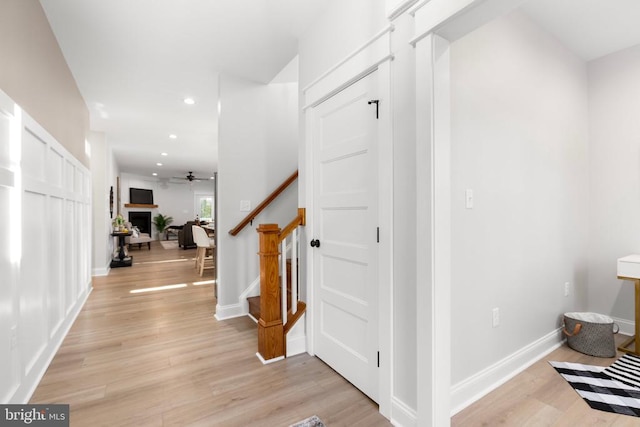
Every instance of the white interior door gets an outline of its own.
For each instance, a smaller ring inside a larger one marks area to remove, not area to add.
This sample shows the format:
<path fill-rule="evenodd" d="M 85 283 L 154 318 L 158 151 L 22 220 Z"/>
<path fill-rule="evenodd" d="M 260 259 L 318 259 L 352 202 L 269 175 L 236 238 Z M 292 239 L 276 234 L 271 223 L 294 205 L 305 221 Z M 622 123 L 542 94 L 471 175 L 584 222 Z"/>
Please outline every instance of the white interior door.
<path fill-rule="evenodd" d="M 313 239 L 319 241 L 319 246 L 311 249 L 314 253 L 314 347 L 316 355 L 375 401 L 378 397 L 378 282 L 377 273 L 378 257 L 377 240 L 378 212 L 377 208 L 378 186 L 377 166 L 378 158 L 377 104 L 369 102 L 376 99 L 377 76 L 374 72 L 312 109 L 312 134 L 314 186 Z"/>

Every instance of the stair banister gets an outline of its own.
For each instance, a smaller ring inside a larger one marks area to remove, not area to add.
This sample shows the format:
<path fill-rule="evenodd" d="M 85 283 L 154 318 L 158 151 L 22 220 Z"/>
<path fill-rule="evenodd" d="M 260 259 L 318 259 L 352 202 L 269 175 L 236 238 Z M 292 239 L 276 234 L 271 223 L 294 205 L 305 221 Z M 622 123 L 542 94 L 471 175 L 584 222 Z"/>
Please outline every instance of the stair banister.
<path fill-rule="evenodd" d="M 238 225 L 228 232 L 233 236 L 236 236 L 241 230 L 254 220 L 256 216 L 260 213 L 268 206 L 290 185 L 298 178 L 298 171 L 296 170 L 292 175 L 288 177 L 285 181 L 268 196 L 242 220 L 238 224 Z"/>
<path fill-rule="evenodd" d="M 260 303 L 260 318 L 258 322 L 258 350 L 264 361 L 285 356 L 283 320 L 281 309 L 280 288 L 278 281 L 278 258 L 279 254 L 278 245 L 280 229 L 276 224 L 261 224 L 257 229 L 260 236 L 260 290 L 261 294 Z"/>
<path fill-rule="evenodd" d="M 260 318 L 258 322 L 258 352 L 264 361 L 286 356 L 286 334 L 305 311 L 306 305 L 298 301 L 297 282 L 297 258 L 292 258 L 292 283 L 291 314 L 287 309 L 288 303 L 286 271 L 286 239 L 289 234 L 293 236 L 291 245 L 292 257 L 297 254 L 297 227 L 306 224 L 305 208 L 299 208 L 297 217 L 282 230 L 275 224 L 260 224 L 257 229 L 260 240 Z M 280 284 L 277 278 L 281 277 Z"/>
<path fill-rule="evenodd" d="M 287 250 L 286 249 L 286 239 L 283 239 L 280 244 L 281 245 L 280 264 L 280 275 L 281 297 L 281 310 L 282 312 L 283 326 L 286 322 L 287 316 L 287 301 L 288 297 L 287 292 L 287 277 L 286 270 L 287 266 L 286 257 Z"/>
<path fill-rule="evenodd" d="M 297 269 L 298 265 L 297 260 L 297 248 L 298 244 L 297 235 L 297 228 L 292 231 L 291 256 L 292 263 L 291 270 L 291 291 L 292 293 L 291 298 L 292 302 L 291 307 L 292 314 L 296 314 L 297 310 L 298 295 L 297 288 L 297 280 L 298 274 Z M 285 288 L 286 290 L 286 283 Z"/>

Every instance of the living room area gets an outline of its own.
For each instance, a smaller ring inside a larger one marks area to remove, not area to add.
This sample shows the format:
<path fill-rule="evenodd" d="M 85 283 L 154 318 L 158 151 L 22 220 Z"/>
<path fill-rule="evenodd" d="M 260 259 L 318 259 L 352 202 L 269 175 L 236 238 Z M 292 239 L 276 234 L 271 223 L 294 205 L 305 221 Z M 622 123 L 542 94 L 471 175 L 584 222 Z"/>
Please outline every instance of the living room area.
<path fill-rule="evenodd" d="M 110 195 L 110 212 L 113 230 L 122 229 L 126 236 L 115 235 L 112 244 L 113 261 L 110 268 L 133 265 L 132 259 L 138 251 L 177 250 L 185 251 L 180 257 L 195 257 L 197 266 L 201 266 L 201 274 L 207 259 L 207 269 L 212 258 L 211 249 L 215 247 L 215 176 L 193 179 L 188 176 L 184 179 L 178 177 L 169 179 L 143 176 L 129 173 L 120 173 L 116 183 L 116 187 Z M 201 227 L 206 234 L 200 245 L 193 229 L 194 225 Z M 201 255 L 200 247 L 205 245 L 210 247 Z"/>

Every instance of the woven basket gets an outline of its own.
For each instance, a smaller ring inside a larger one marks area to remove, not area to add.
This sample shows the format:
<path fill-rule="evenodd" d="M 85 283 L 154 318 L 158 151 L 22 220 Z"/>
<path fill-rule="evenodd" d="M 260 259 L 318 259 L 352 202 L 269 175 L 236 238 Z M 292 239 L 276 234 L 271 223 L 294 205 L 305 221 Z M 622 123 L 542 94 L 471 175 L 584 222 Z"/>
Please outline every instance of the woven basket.
<path fill-rule="evenodd" d="M 570 348 L 585 354 L 598 357 L 614 357 L 616 353 L 614 338 L 614 334 L 618 332 L 619 328 L 610 317 L 595 313 L 564 313 L 564 327 L 563 331 L 567 338 L 567 342 Z"/>

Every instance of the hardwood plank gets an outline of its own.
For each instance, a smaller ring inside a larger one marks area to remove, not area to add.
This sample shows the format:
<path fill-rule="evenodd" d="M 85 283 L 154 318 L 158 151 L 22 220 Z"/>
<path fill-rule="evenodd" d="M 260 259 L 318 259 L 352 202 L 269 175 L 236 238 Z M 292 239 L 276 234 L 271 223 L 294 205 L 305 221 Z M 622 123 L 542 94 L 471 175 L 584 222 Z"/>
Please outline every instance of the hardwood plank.
<path fill-rule="evenodd" d="M 545 357 L 497 389 L 493 391 L 452 417 L 451 425 L 455 427 L 504 425 L 505 426 L 551 426 L 555 427 L 570 426 L 640 426 L 640 418 L 609 413 L 591 409 L 575 391 L 555 370 L 547 361 L 571 362 L 601 366 L 607 366 L 613 363 L 617 358 L 601 358 L 588 356 L 570 349 L 566 344 Z M 615 337 L 617 343 L 621 342 L 627 337 L 619 335 Z M 621 352 L 617 352 L 617 357 L 623 356 Z"/>
<path fill-rule="evenodd" d="M 389 426 L 389 422 L 380 415 L 375 404 L 317 358 L 306 355 L 299 355 L 271 365 L 262 365 L 255 356 L 257 348 L 257 325 L 247 317 L 218 322 L 213 318 L 216 302 L 212 286 L 192 284 L 211 278 L 213 273 L 205 271 L 203 278 L 192 268 L 196 250 L 165 249 L 154 240 L 150 251 L 133 251 L 133 267 L 113 269 L 108 277 L 96 277 L 93 281 L 93 291 L 31 399 L 32 403 L 70 403 L 72 426 L 97 425 L 126 426 L 179 426 L 192 425 L 215 426 L 284 426 L 316 414 L 332 425 Z M 133 294 L 129 291 L 176 284 L 187 284 L 181 288 Z"/>

